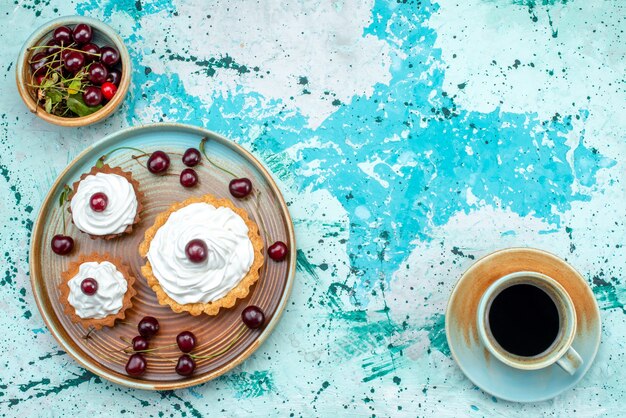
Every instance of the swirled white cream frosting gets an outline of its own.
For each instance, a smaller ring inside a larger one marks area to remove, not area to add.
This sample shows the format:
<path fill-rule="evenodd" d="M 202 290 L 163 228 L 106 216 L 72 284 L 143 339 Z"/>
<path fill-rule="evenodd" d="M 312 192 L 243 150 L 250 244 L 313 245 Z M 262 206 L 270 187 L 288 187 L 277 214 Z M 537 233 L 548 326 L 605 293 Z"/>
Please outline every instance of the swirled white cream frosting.
<path fill-rule="evenodd" d="M 166 294 L 179 304 L 211 302 L 224 296 L 238 284 L 247 274 L 254 260 L 254 251 L 252 243 L 248 236 L 248 227 L 242 218 L 228 207 L 215 207 L 207 203 L 193 203 L 172 213 L 163 226 L 159 228 L 151 242 L 147 257 L 151 265 L 153 273 Z M 201 239 L 207 244 L 208 256 L 206 260 L 200 263 L 191 262 L 186 256 L 185 247 L 192 239 Z"/>
<path fill-rule="evenodd" d="M 124 296 L 128 288 L 128 282 L 112 263 L 106 261 L 101 262 L 86 262 L 80 265 L 77 275 L 70 279 L 68 283 L 70 291 L 68 297 L 68 301 L 80 318 L 87 319 L 100 319 L 110 315 L 117 314 L 123 305 Z M 96 293 L 92 295 L 88 295 L 82 292 L 81 287 L 81 282 L 87 278 L 93 278 L 97 283 L 97 289 Z"/>
<path fill-rule="evenodd" d="M 138 204 L 136 195 L 132 185 L 125 177 L 110 173 L 98 173 L 85 177 L 79 184 L 77 190 L 70 203 L 71 207 L 73 222 L 81 231 L 98 236 L 123 233 L 128 226 L 133 224 L 136 216 Z M 107 196 L 108 202 L 104 212 L 95 212 L 90 205 L 90 197 L 97 192 L 102 192 Z"/>

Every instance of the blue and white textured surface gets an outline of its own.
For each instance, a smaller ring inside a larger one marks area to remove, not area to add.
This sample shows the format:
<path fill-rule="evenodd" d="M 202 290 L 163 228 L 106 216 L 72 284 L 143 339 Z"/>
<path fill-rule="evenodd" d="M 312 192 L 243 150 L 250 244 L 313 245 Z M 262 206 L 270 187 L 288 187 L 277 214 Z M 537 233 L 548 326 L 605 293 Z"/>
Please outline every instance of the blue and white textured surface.
<path fill-rule="evenodd" d="M 0 278 L 1 335 L 0 412 L 7 416 L 120 415 L 171 416 L 232 415 L 283 416 L 620 416 L 623 412 L 626 375 L 625 270 L 626 190 L 623 160 L 626 156 L 624 3 L 619 1 L 545 0 L 398 1 L 212 2 L 197 0 L 93 0 L 89 1 L 17 0 L 0 3 L 2 57 L 0 162 L 2 274 Z M 117 387 L 83 370 L 60 350 L 40 318 L 29 287 L 28 246 L 35 215 L 55 176 L 87 145 L 119 128 L 161 121 L 199 124 L 233 139 L 253 152 L 273 172 L 289 202 L 299 241 L 298 272 L 291 302 L 274 334 L 250 359 L 231 373 L 201 386 L 174 392 L 151 393 Z M 502 402 L 482 392 L 465 378 L 451 359 L 443 328 L 446 300 L 457 278 L 477 258 L 497 248 L 521 245 L 545 248 L 569 260 L 590 282 L 602 311 L 603 340 L 595 365 L 576 388 L 548 402 L 526 405 Z M 27 112 L 14 87 L 15 61 L 22 43 L 35 27 L 59 15 L 85 14 L 108 22 L 126 40 L 134 65 L 131 93 L 121 110 L 101 125 L 74 130 L 52 127 Z"/>

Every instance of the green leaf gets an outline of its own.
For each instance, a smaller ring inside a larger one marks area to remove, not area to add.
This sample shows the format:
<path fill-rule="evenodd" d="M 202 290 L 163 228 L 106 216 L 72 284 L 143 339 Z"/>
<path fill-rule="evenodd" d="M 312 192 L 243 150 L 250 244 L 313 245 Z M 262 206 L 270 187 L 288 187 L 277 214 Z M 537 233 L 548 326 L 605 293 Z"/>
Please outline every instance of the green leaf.
<path fill-rule="evenodd" d="M 46 96 L 51 99 L 52 103 L 54 104 L 58 103 L 62 100 L 63 94 L 58 90 L 52 88 L 46 91 Z"/>
<path fill-rule="evenodd" d="M 45 102 L 44 108 L 47 113 L 51 113 L 52 107 L 52 101 L 50 97 L 46 97 Z"/>
<path fill-rule="evenodd" d="M 74 95 L 78 93 L 79 92 L 81 88 L 81 84 L 80 80 L 75 80 L 71 82 L 68 87 L 68 92 L 70 95 Z"/>
<path fill-rule="evenodd" d="M 81 117 L 89 115 L 101 109 L 103 105 L 93 106 L 87 106 L 84 102 L 81 96 L 77 94 L 67 97 L 67 106 L 70 110 L 76 114 Z"/>
<path fill-rule="evenodd" d="M 42 84 L 39 86 L 42 88 L 48 88 L 52 86 L 55 82 L 50 78 L 46 78 Z"/>
<path fill-rule="evenodd" d="M 63 190 L 61 193 L 59 199 L 59 206 L 63 206 L 64 204 L 68 199 L 70 192 L 71 194 L 72 189 L 66 184 L 66 186 L 65 184 Z"/>
<path fill-rule="evenodd" d="M 96 168 L 102 168 L 104 164 L 104 156 L 100 158 L 99 158 L 96 163 Z"/>

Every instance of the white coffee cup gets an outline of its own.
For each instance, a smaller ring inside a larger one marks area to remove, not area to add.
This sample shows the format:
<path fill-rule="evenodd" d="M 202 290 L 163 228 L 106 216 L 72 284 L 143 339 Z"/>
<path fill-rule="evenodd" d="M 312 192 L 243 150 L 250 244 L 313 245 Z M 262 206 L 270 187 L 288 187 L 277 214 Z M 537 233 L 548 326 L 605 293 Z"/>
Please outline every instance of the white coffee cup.
<path fill-rule="evenodd" d="M 477 327 L 481 341 L 492 355 L 500 361 L 512 367 L 523 370 L 535 370 L 545 368 L 555 363 L 568 373 L 573 375 L 583 362 L 581 357 L 572 346 L 576 332 L 577 320 L 575 307 L 570 297 L 564 288 L 555 280 L 543 274 L 535 272 L 523 271 L 509 274 L 497 280 L 489 286 L 483 295 L 479 303 L 477 315 Z M 552 299 L 559 314 L 559 327 L 557 335 L 553 343 L 543 352 L 533 356 L 522 356 L 509 352 L 502 347 L 493 336 L 489 322 L 489 314 L 494 299 L 504 290 L 512 286 L 526 284 L 535 286 L 542 290 Z"/>

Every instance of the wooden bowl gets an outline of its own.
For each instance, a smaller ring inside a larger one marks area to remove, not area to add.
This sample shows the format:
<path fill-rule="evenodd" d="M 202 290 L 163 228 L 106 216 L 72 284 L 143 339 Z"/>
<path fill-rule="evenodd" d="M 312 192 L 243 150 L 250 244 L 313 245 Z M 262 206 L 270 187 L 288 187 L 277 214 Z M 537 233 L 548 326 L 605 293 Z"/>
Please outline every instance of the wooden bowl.
<path fill-rule="evenodd" d="M 131 61 L 127 49 L 119 35 L 110 27 L 104 23 L 95 19 L 83 16 L 64 16 L 48 22 L 36 30 L 25 43 L 18 58 L 16 68 L 16 80 L 19 93 L 29 110 L 45 121 L 61 126 L 70 127 L 86 126 L 103 120 L 112 114 L 124 100 L 129 88 L 131 76 Z M 99 110 L 89 115 L 81 117 L 62 117 L 47 113 L 36 101 L 36 89 L 28 86 L 32 79 L 29 61 L 35 52 L 29 50 L 31 47 L 44 44 L 50 40 L 55 29 L 60 26 L 73 26 L 79 23 L 84 23 L 92 26 L 93 36 L 93 42 L 100 46 L 108 45 L 113 46 L 119 51 L 122 76 L 115 96 Z"/>

